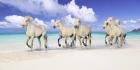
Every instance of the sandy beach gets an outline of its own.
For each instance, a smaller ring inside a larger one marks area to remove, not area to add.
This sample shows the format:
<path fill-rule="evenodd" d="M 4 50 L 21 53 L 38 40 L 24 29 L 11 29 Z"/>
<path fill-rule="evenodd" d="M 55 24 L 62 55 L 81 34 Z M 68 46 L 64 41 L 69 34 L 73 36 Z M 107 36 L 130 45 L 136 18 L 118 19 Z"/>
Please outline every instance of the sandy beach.
<path fill-rule="evenodd" d="M 18 46 L 22 47 L 16 51 L 11 49 L 11 52 L 10 49 L 6 51 L 1 51 L 0 54 L 0 70 L 140 70 L 140 66 L 139 68 L 140 62 L 140 43 L 139 45 L 140 39 L 127 39 L 127 43 L 125 48 L 111 48 L 105 47 L 103 39 L 99 39 L 93 38 L 92 44 L 92 48 L 81 48 L 77 46 L 78 47 L 70 48 L 61 48 L 57 47 L 57 41 L 53 40 L 50 40 L 49 43 L 49 47 L 46 51 L 43 47 L 42 50 L 40 50 L 35 49 L 32 53 L 29 48 L 25 47 L 24 41 L 15 45 Z M 10 45 L 11 44 L 7 45 L 10 46 Z M 24 46 L 21 46 L 22 45 Z"/>

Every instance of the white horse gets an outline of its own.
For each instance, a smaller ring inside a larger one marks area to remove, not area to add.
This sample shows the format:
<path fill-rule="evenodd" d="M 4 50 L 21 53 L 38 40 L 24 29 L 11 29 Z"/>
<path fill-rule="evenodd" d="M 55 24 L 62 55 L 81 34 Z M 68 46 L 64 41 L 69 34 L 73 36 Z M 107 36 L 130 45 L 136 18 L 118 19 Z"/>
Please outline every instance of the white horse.
<path fill-rule="evenodd" d="M 47 35 L 47 31 L 45 27 L 45 26 L 33 23 L 32 22 L 32 17 L 28 16 L 26 16 L 22 24 L 22 25 L 26 30 L 26 34 L 28 38 L 26 42 L 26 45 L 30 48 L 31 48 L 32 51 L 34 38 L 37 38 L 39 42 L 40 50 L 41 48 L 41 42 L 40 38 L 43 37 L 44 41 L 44 45 L 46 49 L 47 47 L 47 43 L 46 45 L 47 41 L 47 38 L 46 33 Z M 28 44 L 30 43 L 28 43 L 31 39 L 31 45 Z"/>
<path fill-rule="evenodd" d="M 87 39 L 89 43 L 90 48 L 91 46 L 91 28 L 90 27 L 86 25 L 82 25 L 80 22 L 80 19 L 76 18 L 74 23 L 74 27 L 76 32 L 76 36 L 78 39 L 80 43 L 80 45 L 81 47 L 83 43 L 84 46 L 87 46 Z"/>
<path fill-rule="evenodd" d="M 107 38 L 110 45 L 115 45 L 113 44 L 117 43 L 119 47 L 122 47 L 123 42 L 125 45 L 125 40 L 126 34 L 120 26 L 120 24 L 119 20 L 114 19 L 113 17 L 109 17 L 107 20 L 106 22 L 105 20 L 104 26 L 103 26 L 106 32 L 105 41 L 106 45 L 107 43 Z"/>
<path fill-rule="evenodd" d="M 75 31 L 74 28 L 66 27 L 64 25 L 62 21 L 58 20 L 56 20 L 53 25 L 53 27 L 58 29 L 60 31 L 59 34 L 60 35 L 58 39 L 58 46 L 60 47 L 61 46 L 60 41 L 60 39 L 65 38 L 65 44 L 67 47 L 67 39 L 70 38 L 72 39 L 71 46 L 70 44 L 71 47 L 74 46 L 75 35 Z"/>
<path fill-rule="evenodd" d="M 114 18 L 115 17 L 109 17 L 104 23 L 103 28 L 104 28 L 106 33 L 105 38 L 105 44 L 109 43 L 108 42 L 107 40 L 109 36 L 109 30 L 108 27 L 107 29 L 108 23 L 112 23 L 112 25 L 117 26 L 121 24 L 118 24 Z"/>

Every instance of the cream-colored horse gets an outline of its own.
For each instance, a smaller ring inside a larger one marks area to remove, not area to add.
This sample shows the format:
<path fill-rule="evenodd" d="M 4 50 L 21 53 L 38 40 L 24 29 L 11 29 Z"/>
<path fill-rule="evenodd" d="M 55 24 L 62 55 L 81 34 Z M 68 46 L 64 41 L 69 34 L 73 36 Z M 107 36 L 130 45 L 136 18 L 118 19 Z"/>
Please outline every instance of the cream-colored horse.
<path fill-rule="evenodd" d="M 85 46 L 87 46 L 87 39 L 89 43 L 90 48 L 91 46 L 91 28 L 90 27 L 86 25 L 82 25 L 80 22 L 80 19 L 76 18 L 74 24 L 75 29 L 76 33 L 76 37 L 77 37 L 79 41 L 81 46 L 82 46 L 82 44 Z"/>
<path fill-rule="evenodd" d="M 75 31 L 74 28 L 69 27 L 65 27 L 62 21 L 58 20 L 56 20 L 53 25 L 53 27 L 58 29 L 59 31 L 59 35 L 60 35 L 58 39 L 58 43 L 59 47 L 61 46 L 60 41 L 60 39 L 65 38 L 65 44 L 67 47 L 67 39 L 70 38 L 72 39 L 71 46 L 70 44 L 71 47 L 74 46 L 75 35 Z"/>
<path fill-rule="evenodd" d="M 26 16 L 22 24 L 22 25 L 26 30 L 26 34 L 28 38 L 26 42 L 26 45 L 30 48 L 31 48 L 32 51 L 34 38 L 37 38 L 39 42 L 40 50 L 41 48 L 41 42 L 40 38 L 43 37 L 44 41 L 44 45 L 46 49 L 47 47 L 47 43 L 46 45 L 47 41 L 47 38 L 46 33 L 47 35 L 47 31 L 45 27 L 45 26 L 33 23 L 32 22 L 32 17 L 28 16 Z M 31 45 L 29 45 L 29 41 L 31 41 Z"/>
<path fill-rule="evenodd" d="M 108 43 L 111 45 L 113 45 L 117 43 L 118 46 L 121 47 L 122 47 L 123 43 L 125 44 L 125 40 L 126 34 L 123 29 L 122 29 L 120 25 L 120 21 L 115 19 L 116 18 L 110 17 L 105 21 L 105 22 L 103 26 L 106 32 L 105 41 L 106 45 L 107 44 L 107 40 L 108 38 Z"/>

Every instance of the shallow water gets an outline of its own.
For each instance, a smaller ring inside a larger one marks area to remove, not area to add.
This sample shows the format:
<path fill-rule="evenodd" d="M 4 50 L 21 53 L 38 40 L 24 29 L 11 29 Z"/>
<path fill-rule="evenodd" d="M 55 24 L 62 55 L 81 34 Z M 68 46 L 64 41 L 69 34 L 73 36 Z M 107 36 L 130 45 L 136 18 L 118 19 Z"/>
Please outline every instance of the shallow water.
<path fill-rule="evenodd" d="M 0 34 L 0 45 L 4 44 L 13 43 L 22 42 L 26 41 L 27 38 L 25 34 L 22 33 L 18 34 L 19 33 L 14 34 L 10 34 L 6 33 L 8 34 Z M 140 40 L 140 32 L 129 32 L 131 33 L 127 33 L 127 39 L 136 39 Z M 101 32 L 94 32 L 93 34 L 92 32 L 92 37 L 93 39 L 97 39 L 101 40 L 104 39 L 105 35 L 105 33 Z M 48 40 L 57 40 L 59 36 L 59 34 L 57 33 L 48 33 Z"/>
<path fill-rule="evenodd" d="M 10 50 L 14 50 L 18 49 L 19 50 L 23 50 L 27 49 L 27 47 L 25 48 L 26 45 L 25 44 L 27 38 L 25 34 L 23 33 L 17 33 L 13 34 L 3 33 L 4 34 L 0 34 L 0 51 Z M 53 46 L 57 45 L 57 40 L 59 36 L 59 34 L 57 33 L 48 33 L 48 44 L 49 46 Z M 104 41 L 105 33 L 101 32 L 95 32 L 93 33 L 92 34 L 92 39 L 94 42 L 98 41 L 104 43 Z M 136 40 L 137 41 L 138 40 L 139 42 L 140 38 L 140 32 L 129 32 L 131 33 L 127 33 L 127 38 L 126 36 L 127 40 Z"/>

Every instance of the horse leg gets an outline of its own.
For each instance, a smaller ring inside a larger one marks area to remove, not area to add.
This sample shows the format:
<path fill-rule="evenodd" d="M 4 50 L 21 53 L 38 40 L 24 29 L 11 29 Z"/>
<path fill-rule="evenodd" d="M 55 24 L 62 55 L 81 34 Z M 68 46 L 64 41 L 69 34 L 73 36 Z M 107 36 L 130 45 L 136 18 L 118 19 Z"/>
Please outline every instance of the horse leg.
<path fill-rule="evenodd" d="M 88 39 L 89 37 L 89 45 L 91 48 L 91 34 L 90 32 Z"/>
<path fill-rule="evenodd" d="M 124 36 L 122 34 L 121 37 L 120 45 L 122 48 L 124 43 L 125 45 L 124 41 L 125 43 L 124 38 Z"/>
<path fill-rule="evenodd" d="M 119 36 L 119 48 L 121 48 L 123 46 L 124 42 L 124 38 L 122 34 Z"/>
<path fill-rule="evenodd" d="M 114 49 L 115 47 L 116 41 L 116 37 L 112 37 L 112 45 Z"/>
<path fill-rule="evenodd" d="M 61 38 L 62 40 L 62 36 L 61 35 L 58 39 L 58 46 L 61 47 L 60 40 Z"/>
<path fill-rule="evenodd" d="M 125 33 L 123 36 L 123 42 L 125 46 L 125 41 L 126 35 Z"/>
<path fill-rule="evenodd" d="M 81 41 L 82 46 L 84 46 L 84 42 L 83 44 L 84 40 L 84 38 L 82 36 Z"/>
<path fill-rule="evenodd" d="M 89 39 L 89 45 L 91 48 L 91 36 Z"/>
<path fill-rule="evenodd" d="M 110 46 L 114 45 L 113 44 L 113 37 L 109 36 L 109 42 Z M 111 47 L 110 47 L 110 48 L 111 48 Z"/>
<path fill-rule="evenodd" d="M 117 43 L 117 47 L 121 44 L 117 41 L 119 41 L 118 38 L 120 36 L 115 36 L 114 39 L 113 44 L 115 45 L 114 47 L 115 49 L 116 45 Z"/>
<path fill-rule="evenodd" d="M 118 48 L 120 46 L 120 42 L 119 38 L 121 38 L 117 36 L 115 40 L 115 42 L 117 45 Z"/>
<path fill-rule="evenodd" d="M 73 47 L 71 46 L 75 46 L 76 36 L 75 34 L 72 38 L 72 41 L 70 46 Z"/>
<path fill-rule="evenodd" d="M 85 37 L 85 40 L 84 42 L 87 46 L 87 39 L 90 37 Z"/>
<path fill-rule="evenodd" d="M 67 42 L 67 38 L 65 38 L 65 46 L 67 47 L 68 46 Z"/>
<path fill-rule="evenodd" d="M 35 36 L 31 37 L 31 51 L 33 47 L 33 45 L 34 37 Z"/>
<path fill-rule="evenodd" d="M 79 43 L 80 41 L 80 46 L 82 47 L 81 37 L 78 37 Z"/>
<path fill-rule="evenodd" d="M 84 46 L 87 46 L 87 44 L 86 44 L 87 43 L 87 37 L 85 37 L 82 39 L 82 42 Z M 85 42 L 86 42 L 86 43 Z"/>
<path fill-rule="evenodd" d="M 38 39 L 39 45 L 39 49 L 41 49 L 41 39 L 40 41 L 41 36 L 37 37 Z"/>
<path fill-rule="evenodd" d="M 44 42 L 44 47 L 47 48 L 47 36 L 45 35 L 43 36 Z"/>
<path fill-rule="evenodd" d="M 107 37 L 110 35 L 106 34 L 105 37 L 105 44 L 107 44 Z"/>
<path fill-rule="evenodd" d="M 31 47 L 28 43 L 31 38 L 32 37 L 28 37 L 27 42 L 26 40 L 26 44 L 30 49 Z"/>

